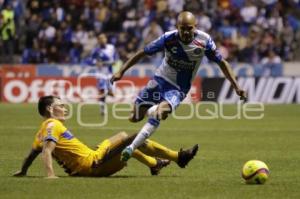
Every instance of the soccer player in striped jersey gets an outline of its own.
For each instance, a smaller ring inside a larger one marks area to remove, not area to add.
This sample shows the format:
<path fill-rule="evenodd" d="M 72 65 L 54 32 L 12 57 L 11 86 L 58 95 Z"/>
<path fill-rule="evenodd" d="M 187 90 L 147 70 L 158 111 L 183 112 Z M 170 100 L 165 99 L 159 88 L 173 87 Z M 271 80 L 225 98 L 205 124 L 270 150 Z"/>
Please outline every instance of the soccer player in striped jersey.
<path fill-rule="evenodd" d="M 97 87 L 99 91 L 100 109 L 100 114 L 103 115 L 107 112 L 105 104 L 106 102 L 106 95 L 113 96 L 113 88 L 109 81 L 112 75 L 113 71 L 113 64 L 117 61 L 118 57 L 118 53 L 113 45 L 108 43 L 106 34 L 99 34 L 97 40 L 98 38 L 98 45 L 92 50 L 89 65 L 93 65 L 98 67 L 97 76 Z"/>
<path fill-rule="evenodd" d="M 234 75 L 228 62 L 222 58 L 221 54 L 219 53 L 213 40 L 207 33 L 196 29 L 196 20 L 193 14 L 189 12 L 181 12 L 178 17 L 177 22 L 177 30 L 167 32 L 149 44 L 142 50 L 139 51 L 125 63 L 119 72 L 115 73 L 111 79 L 111 82 L 117 81 L 121 79 L 126 71 L 145 56 L 154 54 L 163 51 L 165 55 L 161 65 L 157 69 L 153 78 L 149 81 L 147 85 L 136 98 L 134 109 L 130 118 L 131 123 L 141 121 L 147 114 L 149 118 L 147 122 L 142 128 L 134 140 L 122 153 L 122 160 L 127 161 L 131 156 L 133 151 L 142 144 L 149 137 L 153 134 L 158 127 L 161 120 L 165 120 L 171 112 L 175 110 L 183 99 L 185 98 L 190 89 L 193 80 L 204 56 L 218 64 L 225 76 L 231 83 L 237 94 L 242 100 L 246 99 L 246 93 L 238 85 Z M 194 151 L 196 152 L 198 148 L 195 146 Z"/>

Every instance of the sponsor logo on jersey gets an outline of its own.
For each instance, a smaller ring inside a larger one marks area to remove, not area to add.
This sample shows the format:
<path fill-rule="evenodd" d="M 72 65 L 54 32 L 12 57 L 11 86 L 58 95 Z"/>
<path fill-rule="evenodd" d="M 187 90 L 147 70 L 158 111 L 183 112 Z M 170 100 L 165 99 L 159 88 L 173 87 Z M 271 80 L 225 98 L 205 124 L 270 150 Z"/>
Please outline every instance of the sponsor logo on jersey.
<path fill-rule="evenodd" d="M 190 61 L 182 60 L 171 58 L 170 57 L 167 61 L 168 65 L 175 69 L 176 70 L 187 70 L 191 71 L 195 69 L 196 61 Z"/>

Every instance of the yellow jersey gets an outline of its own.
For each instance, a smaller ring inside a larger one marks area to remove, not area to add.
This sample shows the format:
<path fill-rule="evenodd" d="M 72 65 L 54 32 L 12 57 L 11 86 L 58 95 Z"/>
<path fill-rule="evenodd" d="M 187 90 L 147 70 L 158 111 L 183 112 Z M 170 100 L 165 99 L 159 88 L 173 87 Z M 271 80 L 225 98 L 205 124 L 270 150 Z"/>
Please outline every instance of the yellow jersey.
<path fill-rule="evenodd" d="M 83 175 L 87 175 L 90 173 L 94 158 L 96 152 L 88 147 L 73 136 L 73 134 L 58 120 L 50 118 L 43 122 L 38 132 L 35 137 L 32 147 L 36 150 L 41 150 L 43 146 L 44 141 L 52 141 L 56 143 L 56 146 L 52 154 L 54 159 L 62 166 L 69 175 L 74 175 L 78 174 Z"/>

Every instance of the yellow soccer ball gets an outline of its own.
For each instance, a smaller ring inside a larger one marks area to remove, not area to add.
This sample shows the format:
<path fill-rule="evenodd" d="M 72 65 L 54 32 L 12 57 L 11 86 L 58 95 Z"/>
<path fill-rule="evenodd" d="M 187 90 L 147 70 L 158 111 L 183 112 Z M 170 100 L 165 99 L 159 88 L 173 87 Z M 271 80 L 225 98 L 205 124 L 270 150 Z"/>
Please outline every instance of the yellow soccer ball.
<path fill-rule="evenodd" d="M 242 171 L 242 176 L 244 180 L 245 180 L 247 184 L 264 184 L 267 180 L 269 176 L 269 169 L 267 165 L 263 162 L 258 160 L 250 160 L 244 164 Z"/>

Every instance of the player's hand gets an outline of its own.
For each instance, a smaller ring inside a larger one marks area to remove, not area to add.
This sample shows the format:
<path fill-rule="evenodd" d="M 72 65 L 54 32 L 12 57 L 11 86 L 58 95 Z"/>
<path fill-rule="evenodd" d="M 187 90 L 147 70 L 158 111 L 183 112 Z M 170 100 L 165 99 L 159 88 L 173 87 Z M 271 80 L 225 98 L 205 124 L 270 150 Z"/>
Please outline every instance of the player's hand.
<path fill-rule="evenodd" d="M 15 177 L 21 177 L 26 176 L 26 172 L 24 172 L 21 170 L 16 172 L 12 175 Z"/>
<path fill-rule="evenodd" d="M 243 100 L 245 103 L 247 100 L 247 94 L 244 90 L 237 88 L 239 89 L 236 89 L 237 96 L 238 94 L 240 96 L 240 100 Z"/>
<path fill-rule="evenodd" d="M 122 80 L 123 74 L 120 72 L 115 73 L 111 78 L 110 81 L 111 85 L 112 84 L 116 81 L 120 80 L 121 78 Z"/>

